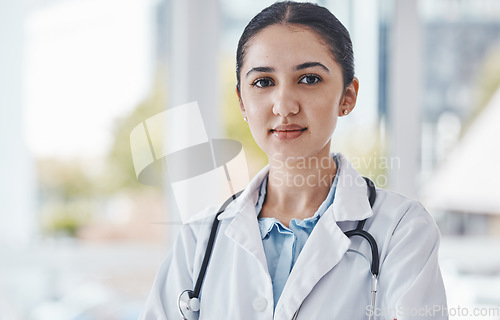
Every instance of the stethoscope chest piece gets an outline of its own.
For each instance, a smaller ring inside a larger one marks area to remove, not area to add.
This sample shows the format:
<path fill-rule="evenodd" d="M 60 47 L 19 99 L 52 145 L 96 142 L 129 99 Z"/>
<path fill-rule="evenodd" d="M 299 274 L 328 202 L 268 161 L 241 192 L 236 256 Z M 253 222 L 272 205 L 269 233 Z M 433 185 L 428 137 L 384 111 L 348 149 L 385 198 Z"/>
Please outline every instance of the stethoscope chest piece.
<path fill-rule="evenodd" d="M 187 316 L 189 314 L 195 313 L 199 311 L 200 309 L 200 301 L 197 297 L 193 297 L 194 293 L 192 290 L 185 290 L 179 294 L 178 299 L 178 306 L 180 314 L 182 317 L 182 319 L 188 319 Z"/>

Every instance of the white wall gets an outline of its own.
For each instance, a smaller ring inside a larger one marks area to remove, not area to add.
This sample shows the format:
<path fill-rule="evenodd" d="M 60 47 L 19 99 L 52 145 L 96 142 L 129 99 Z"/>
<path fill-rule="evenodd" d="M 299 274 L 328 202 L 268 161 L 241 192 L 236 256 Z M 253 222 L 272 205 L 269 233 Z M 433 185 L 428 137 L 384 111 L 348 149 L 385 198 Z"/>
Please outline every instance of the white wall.
<path fill-rule="evenodd" d="M 26 146 L 25 133 L 23 126 L 23 90 L 22 86 L 23 62 L 23 1 L 0 1 L 0 117 L 0 246 L 5 245 L 13 247 L 24 247 L 35 237 L 35 193 L 33 167 L 33 163 Z"/>

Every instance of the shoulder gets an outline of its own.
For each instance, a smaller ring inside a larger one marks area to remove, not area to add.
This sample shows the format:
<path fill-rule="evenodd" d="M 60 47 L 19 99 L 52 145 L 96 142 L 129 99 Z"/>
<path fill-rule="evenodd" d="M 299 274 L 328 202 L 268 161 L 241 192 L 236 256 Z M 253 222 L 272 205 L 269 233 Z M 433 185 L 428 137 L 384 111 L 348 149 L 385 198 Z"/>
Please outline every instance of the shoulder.
<path fill-rule="evenodd" d="M 233 220 L 234 216 L 230 215 L 232 211 L 239 211 L 239 207 L 235 201 L 226 206 L 226 203 L 208 207 L 196 214 L 187 222 L 183 224 L 178 233 L 174 246 L 187 246 L 195 248 L 195 256 L 199 255 L 202 252 L 204 252 L 210 236 L 210 234 L 214 226 L 217 214 L 220 210 L 223 210 L 223 214 L 218 216 L 218 233 L 223 232 L 225 227 Z M 229 213 L 229 217 L 225 215 Z"/>
<path fill-rule="evenodd" d="M 208 237 L 214 221 L 217 211 L 217 207 L 207 207 L 206 209 L 200 212 L 187 222 L 182 225 L 179 231 L 176 242 L 182 242 L 185 244 L 190 244 L 194 245 L 203 240 Z"/>
<path fill-rule="evenodd" d="M 393 222 L 395 228 L 401 225 L 399 224 L 412 221 L 416 219 L 427 222 L 430 227 L 435 227 L 437 228 L 433 218 L 425 208 L 419 201 L 411 199 L 392 191 L 377 188 L 377 197 L 373 209 L 374 212 L 379 219 L 389 220 Z"/>
<path fill-rule="evenodd" d="M 406 197 L 392 191 L 381 189 L 377 189 L 377 198 L 373 208 L 374 214 L 374 218 L 370 227 L 371 231 L 381 244 L 380 250 L 382 257 L 390 253 L 395 248 L 402 247 L 406 251 L 417 246 L 422 249 L 426 247 L 429 253 L 437 249 L 440 241 L 440 233 L 434 219 L 431 215 L 420 202 Z"/>

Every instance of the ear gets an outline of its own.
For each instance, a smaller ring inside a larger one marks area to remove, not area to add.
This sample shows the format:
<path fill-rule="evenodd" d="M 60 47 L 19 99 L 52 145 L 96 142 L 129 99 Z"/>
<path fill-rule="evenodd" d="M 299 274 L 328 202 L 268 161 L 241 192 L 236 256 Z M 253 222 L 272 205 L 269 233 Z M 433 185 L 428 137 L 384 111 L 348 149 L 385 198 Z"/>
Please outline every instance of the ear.
<path fill-rule="evenodd" d="M 240 110 L 244 118 L 245 116 L 246 118 L 246 111 L 244 107 L 243 100 L 242 102 L 241 94 L 237 86 L 236 87 L 236 93 L 238 97 L 239 102 Z"/>
<path fill-rule="evenodd" d="M 338 113 L 339 111 L 339 117 L 346 115 L 345 111 L 347 111 L 348 115 L 354 108 L 356 104 L 359 86 L 359 82 L 357 78 L 355 77 L 354 77 L 352 82 L 346 88 L 340 103 Z"/>

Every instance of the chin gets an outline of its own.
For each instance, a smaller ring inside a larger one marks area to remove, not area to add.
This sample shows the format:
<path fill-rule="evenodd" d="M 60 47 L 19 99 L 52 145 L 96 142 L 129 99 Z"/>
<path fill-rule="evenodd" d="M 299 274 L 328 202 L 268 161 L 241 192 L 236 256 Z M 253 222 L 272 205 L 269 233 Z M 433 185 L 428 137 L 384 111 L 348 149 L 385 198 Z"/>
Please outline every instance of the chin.
<path fill-rule="evenodd" d="M 294 147 L 296 148 L 290 147 L 292 148 L 281 148 L 278 150 L 274 150 L 271 152 L 265 154 L 267 154 L 269 158 L 271 158 L 275 160 L 279 160 L 284 161 L 297 158 L 297 159 L 310 157 L 311 155 L 316 154 L 310 151 L 312 150 L 306 150 L 302 148 L 300 148 Z"/>

